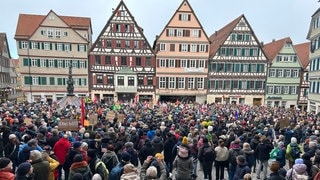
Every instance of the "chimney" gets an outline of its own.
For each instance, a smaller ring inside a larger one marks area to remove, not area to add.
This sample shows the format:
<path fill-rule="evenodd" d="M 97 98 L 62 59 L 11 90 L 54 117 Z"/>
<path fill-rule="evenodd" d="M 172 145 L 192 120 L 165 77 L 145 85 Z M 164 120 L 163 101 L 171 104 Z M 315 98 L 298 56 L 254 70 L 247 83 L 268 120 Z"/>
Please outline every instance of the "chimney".
<path fill-rule="evenodd" d="M 277 40 L 273 39 L 272 38 L 272 42 L 275 42 Z"/>
<path fill-rule="evenodd" d="M 262 41 L 260 43 L 262 48 L 263 46 L 264 48 L 264 42 Z"/>

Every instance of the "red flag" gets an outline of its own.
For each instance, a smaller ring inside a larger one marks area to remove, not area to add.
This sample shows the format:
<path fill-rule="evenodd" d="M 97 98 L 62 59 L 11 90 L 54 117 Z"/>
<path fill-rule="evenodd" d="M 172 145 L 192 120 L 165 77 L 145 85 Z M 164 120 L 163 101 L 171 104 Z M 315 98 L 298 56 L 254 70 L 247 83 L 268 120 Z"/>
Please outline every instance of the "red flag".
<path fill-rule="evenodd" d="M 81 123 L 84 128 L 84 122 L 86 113 L 85 115 L 85 105 L 83 97 L 81 100 Z"/>

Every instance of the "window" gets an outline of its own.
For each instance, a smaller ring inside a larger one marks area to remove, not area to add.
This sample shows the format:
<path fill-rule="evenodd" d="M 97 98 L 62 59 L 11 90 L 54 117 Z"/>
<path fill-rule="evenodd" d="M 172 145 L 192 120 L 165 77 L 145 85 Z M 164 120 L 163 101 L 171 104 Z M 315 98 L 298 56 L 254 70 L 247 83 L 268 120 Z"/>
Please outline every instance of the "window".
<path fill-rule="evenodd" d="M 187 67 L 187 60 L 183 59 L 181 60 L 180 61 L 180 67 L 184 67 L 183 68 Z"/>
<path fill-rule="evenodd" d="M 199 31 L 201 30 L 195 29 L 191 32 L 193 32 L 192 35 L 193 33 L 193 37 L 199 37 Z"/>
<path fill-rule="evenodd" d="M 166 51 L 166 44 L 164 43 L 160 43 L 160 51 Z"/>
<path fill-rule="evenodd" d="M 78 61 L 77 60 L 73 60 L 72 62 L 72 66 L 73 68 L 77 68 L 78 66 Z"/>
<path fill-rule="evenodd" d="M 37 61 L 37 59 L 31 59 L 31 66 L 33 67 L 37 67 L 38 66 Z"/>
<path fill-rule="evenodd" d="M 130 24 L 126 24 L 125 27 L 125 32 L 130 32 L 131 31 L 130 26 Z"/>
<path fill-rule="evenodd" d="M 62 49 L 62 43 L 57 43 L 56 46 L 56 50 L 61 51 L 62 51 L 63 47 Z"/>
<path fill-rule="evenodd" d="M 125 42 L 125 46 L 126 48 L 130 48 L 130 41 L 126 40 Z"/>
<path fill-rule="evenodd" d="M 139 41 L 134 41 L 134 48 L 137 49 L 139 48 Z"/>
<path fill-rule="evenodd" d="M 152 64 L 151 57 L 146 57 L 145 62 L 145 67 L 151 67 Z"/>
<path fill-rule="evenodd" d="M 56 29 L 55 32 L 55 36 L 56 38 L 60 38 L 61 36 L 61 30 L 60 29 Z"/>
<path fill-rule="evenodd" d="M 78 68 L 86 68 L 85 63 L 85 61 L 80 61 L 80 67 Z M 68 62 L 67 60 L 66 62 Z M 66 65 L 66 67 L 67 67 L 67 66 Z"/>
<path fill-rule="evenodd" d="M 188 44 L 181 44 L 181 52 L 187 52 L 188 50 Z"/>
<path fill-rule="evenodd" d="M 49 67 L 54 67 L 54 61 L 55 60 L 51 59 L 49 61 Z"/>
<path fill-rule="evenodd" d="M 28 49 L 28 42 L 26 41 L 22 41 L 21 44 L 21 49 Z"/>
<path fill-rule="evenodd" d="M 153 86 L 153 77 L 147 77 L 147 85 L 149 86 Z"/>
<path fill-rule="evenodd" d="M 166 67 L 166 60 L 164 59 L 160 59 L 160 67 Z"/>
<path fill-rule="evenodd" d="M 168 36 L 172 37 L 175 36 L 175 30 L 173 29 L 168 29 Z"/>
<path fill-rule="evenodd" d="M 188 89 L 194 89 L 194 78 L 193 77 L 189 77 L 188 80 Z"/>
<path fill-rule="evenodd" d="M 58 68 L 62 68 L 63 66 L 63 60 L 58 60 L 57 62 L 57 66 Z"/>
<path fill-rule="evenodd" d="M 118 83 L 116 84 L 119 86 L 124 86 L 124 76 L 118 76 L 117 79 Z"/>
<path fill-rule="evenodd" d="M 191 44 L 190 47 L 190 52 L 197 52 L 197 45 L 195 44 Z"/>
<path fill-rule="evenodd" d="M 198 90 L 199 89 L 203 89 L 204 87 L 204 78 L 198 78 L 197 83 Z"/>
<path fill-rule="evenodd" d="M 107 65 L 111 65 L 111 56 L 105 56 L 105 64 Z"/>
<path fill-rule="evenodd" d="M 161 89 L 165 89 L 166 87 L 166 77 L 160 77 L 159 80 L 159 88 Z"/>
<path fill-rule="evenodd" d="M 115 25 L 116 27 L 116 32 L 121 32 L 121 24 L 117 24 Z"/>
<path fill-rule="evenodd" d="M 112 47 L 112 40 L 107 40 L 107 47 Z"/>
<path fill-rule="evenodd" d="M 296 90 L 297 92 L 297 87 L 293 86 L 291 88 L 291 94 L 297 94 L 297 93 Z"/>
<path fill-rule="evenodd" d="M 101 65 L 101 59 L 99 55 L 95 55 L 95 65 Z"/>
<path fill-rule="evenodd" d="M 32 42 L 31 45 L 31 49 L 39 49 L 39 43 L 37 42 Z"/>
<path fill-rule="evenodd" d="M 79 52 L 85 52 L 86 50 L 85 49 L 85 45 L 84 44 L 80 44 L 79 47 Z"/>
<path fill-rule="evenodd" d="M 134 77 L 133 76 L 129 76 L 128 79 L 128 86 L 135 86 L 134 81 Z"/>
<path fill-rule="evenodd" d="M 120 48 L 121 46 L 121 41 L 120 40 L 116 40 L 116 47 Z"/>
<path fill-rule="evenodd" d="M 121 66 L 126 66 L 127 64 L 127 57 L 126 56 L 122 56 L 121 59 Z"/>
<path fill-rule="evenodd" d="M 291 70 L 285 70 L 285 77 L 287 77 L 291 78 Z"/>
<path fill-rule="evenodd" d="M 226 72 L 233 72 L 233 68 L 232 70 L 233 67 L 233 64 L 229 63 L 226 63 Z"/>
<path fill-rule="evenodd" d="M 289 86 L 284 86 L 283 89 L 283 94 L 289 94 Z"/>
<path fill-rule="evenodd" d="M 269 69 L 269 77 L 276 77 L 276 73 L 275 69 Z"/>
<path fill-rule="evenodd" d="M 40 67 L 46 67 L 46 60 L 44 59 L 40 59 Z"/>
<path fill-rule="evenodd" d="M 96 76 L 97 82 L 97 84 L 103 84 L 103 75 L 98 75 Z"/>
<path fill-rule="evenodd" d="M 54 37 L 53 36 L 53 29 L 48 29 L 47 32 L 47 36 L 50 38 Z"/>
<path fill-rule="evenodd" d="M 169 77 L 169 89 L 175 89 L 175 83 L 176 85 L 175 81 L 175 77 Z"/>
<path fill-rule="evenodd" d="M 142 62 L 141 57 L 136 57 L 136 66 L 142 66 Z"/>
<path fill-rule="evenodd" d="M 185 89 L 185 78 L 183 77 L 178 77 L 178 89 Z"/>
<path fill-rule="evenodd" d="M 293 77 L 297 78 L 298 76 L 299 78 L 299 71 L 297 70 L 293 70 L 292 74 L 293 72 Z"/>
<path fill-rule="evenodd" d="M 276 86 L 275 89 L 275 94 L 281 94 L 281 87 L 280 86 Z"/>
<path fill-rule="evenodd" d="M 181 18 L 181 21 L 189 21 L 190 15 L 186 13 L 182 13 L 181 16 L 180 20 Z"/>
<path fill-rule="evenodd" d="M 198 61 L 199 65 L 199 68 L 205 68 L 205 60 L 200 60 Z"/>
<path fill-rule="evenodd" d="M 39 85 L 39 77 L 32 77 L 32 85 Z"/>
<path fill-rule="evenodd" d="M 70 51 L 71 50 L 70 47 L 72 45 L 68 44 L 64 44 L 64 50 L 66 51 Z"/>
<path fill-rule="evenodd" d="M 255 84 L 256 82 L 256 87 L 254 88 L 259 89 L 263 89 L 263 86 L 264 82 L 262 81 L 256 81 Z"/>
<path fill-rule="evenodd" d="M 69 68 L 70 64 L 70 60 L 66 60 L 65 65 L 66 68 Z"/>
<path fill-rule="evenodd" d="M 268 89 L 268 94 L 274 94 L 274 87 L 273 86 L 269 86 Z"/>
<path fill-rule="evenodd" d="M 108 75 L 107 78 L 107 84 L 109 85 L 113 85 L 114 83 L 114 79 L 113 75 Z"/>
<path fill-rule="evenodd" d="M 191 68 L 195 68 L 196 66 L 196 60 L 189 60 L 189 67 Z"/>
<path fill-rule="evenodd" d="M 278 70 L 278 77 L 283 77 L 283 70 Z"/>
<path fill-rule="evenodd" d="M 139 76 L 138 79 L 138 83 L 137 81 L 138 85 L 139 86 L 144 85 L 144 77 Z"/>
<path fill-rule="evenodd" d="M 206 47 L 208 47 L 204 44 L 200 44 L 199 47 L 199 52 L 206 52 Z"/>
<path fill-rule="evenodd" d="M 50 46 L 51 48 L 50 43 L 46 42 L 45 42 L 44 45 L 44 50 L 50 50 L 51 49 Z"/>
<path fill-rule="evenodd" d="M 241 89 L 247 89 L 247 82 L 248 81 L 244 80 L 243 79 Z"/>
<path fill-rule="evenodd" d="M 175 66 L 175 60 L 174 59 L 170 59 L 169 62 L 168 67 L 174 68 Z"/>
<path fill-rule="evenodd" d="M 182 37 L 183 35 L 183 29 L 177 29 L 176 32 L 177 30 L 177 35 L 178 37 Z"/>

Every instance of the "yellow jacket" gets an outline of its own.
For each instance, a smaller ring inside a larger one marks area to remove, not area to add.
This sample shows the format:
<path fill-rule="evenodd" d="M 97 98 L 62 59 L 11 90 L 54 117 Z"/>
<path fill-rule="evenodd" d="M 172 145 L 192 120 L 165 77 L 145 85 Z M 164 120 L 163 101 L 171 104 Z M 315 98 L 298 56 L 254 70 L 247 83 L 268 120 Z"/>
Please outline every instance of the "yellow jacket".
<path fill-rule="evenodd" d="M 47 180 L 55 180 L 54 175 L 55 170 L 56 170 L 59 165 L 59 162 L 58 161 L 54 159 L 49 156 L 48 155 L 47 159 L 50 165 L 50 170 L 49 179 Z"/>

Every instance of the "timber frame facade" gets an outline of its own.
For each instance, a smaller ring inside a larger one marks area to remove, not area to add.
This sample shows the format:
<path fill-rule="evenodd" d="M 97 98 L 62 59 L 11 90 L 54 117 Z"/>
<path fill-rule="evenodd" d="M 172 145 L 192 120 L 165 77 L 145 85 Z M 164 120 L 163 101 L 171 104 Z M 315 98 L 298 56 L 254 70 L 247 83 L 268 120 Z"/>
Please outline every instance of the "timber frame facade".
<path fill-rule="evenodd" d="M 155 94 L 155 85 L 156 81 L 155 76 L 155 55 L 151 47 L 143 33 L 143 29 L 139 26 L 123 1 L 120 1 L 119 5 L 113 11 L 112 15 L 96 40 L 89 53 L 89 70 L 90 88 L 91 96 L 103 101 L 111 103 L 118 101 L 124 102 L 141 101 L 153 102 Z"/>
<path fill-rule="evenodd" d="M 210 38 L 211 45 L 210 46 L 210 55 L 208 67 L 208 103 L 236 103 L 253 105 L 261 105 L 264 103 L 265 87 L 266 76 L 268 61 L 258 40 L 244 15 L 241 15 L 221 29 L 212 34 Z"/>

